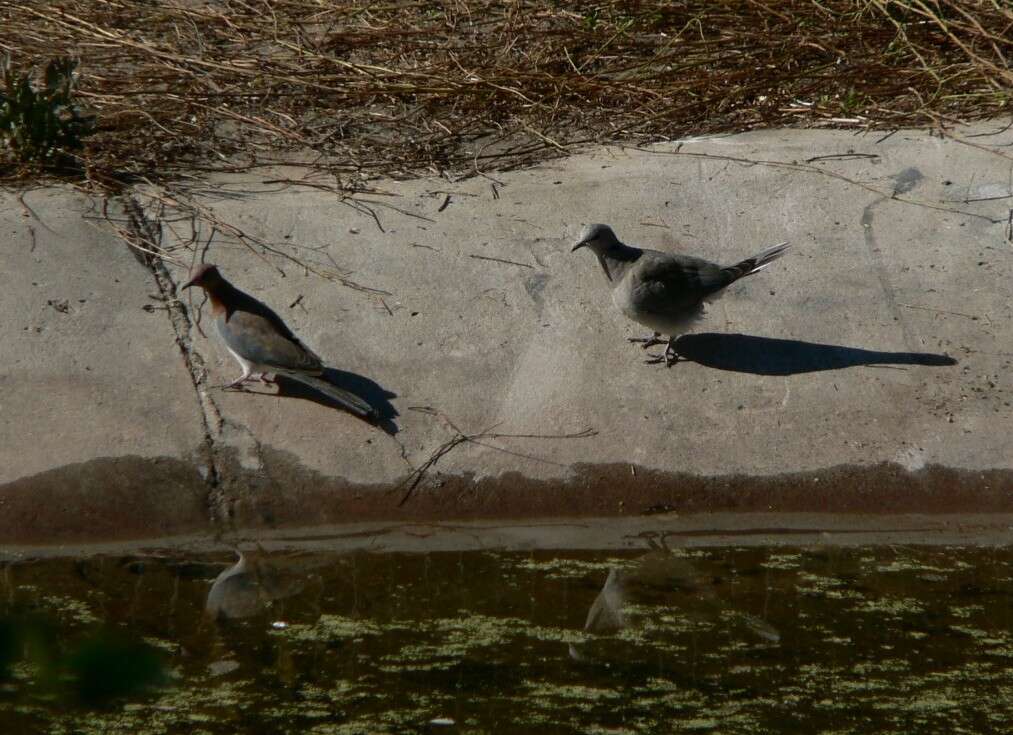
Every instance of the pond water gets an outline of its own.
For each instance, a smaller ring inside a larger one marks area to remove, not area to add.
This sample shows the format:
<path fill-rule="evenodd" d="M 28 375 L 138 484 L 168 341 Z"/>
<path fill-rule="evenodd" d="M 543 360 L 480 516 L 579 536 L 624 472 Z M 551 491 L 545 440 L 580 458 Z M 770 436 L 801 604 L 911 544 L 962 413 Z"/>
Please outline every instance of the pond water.
<path fill-rule="evenodd" d="M 1013 719 L 1013 552 L 1002 549 L 936 547 L 655 549 L 632 553 L 603 552 L 265 553 L 196 556 L 173 552 L 136 556 L 7 562 L 0 570 L 0 733 L 310 733 L 315 735 L 403 733 L 821 733 L 998 732 Z"/>

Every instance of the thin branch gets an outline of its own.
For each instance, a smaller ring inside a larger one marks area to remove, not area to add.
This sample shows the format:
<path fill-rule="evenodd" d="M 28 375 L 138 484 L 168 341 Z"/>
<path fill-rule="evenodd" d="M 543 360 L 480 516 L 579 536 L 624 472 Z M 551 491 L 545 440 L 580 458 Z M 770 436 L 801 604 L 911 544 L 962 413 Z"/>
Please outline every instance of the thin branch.
<path fill-rule="evenodd" d="M 472 443 L 491 449 L 509 454 L 539 461 L 546 461 L 539 458 L 521 454 L 482 442 L 488 439 L 537 439 L 548 440 L 588 438 L 598 434 L 597 430 L 590 427 L 576 432 L 561 434 L 504 433 L 490 431 L 493 427 L 474 434 L 467 434 L 461 431 L 450 419 L 440 412 L 428 407 L 410 407 L 411 410 L 434 416 L 442 420 L 456 435 L 445 442 L 432 452 L 425 462 L 408 475 L 399 486 L 408 486 L 397 505 L 402 506 L 408 501 L 433 467 L 445 456 L 458 446 L 467 443 Z"/>

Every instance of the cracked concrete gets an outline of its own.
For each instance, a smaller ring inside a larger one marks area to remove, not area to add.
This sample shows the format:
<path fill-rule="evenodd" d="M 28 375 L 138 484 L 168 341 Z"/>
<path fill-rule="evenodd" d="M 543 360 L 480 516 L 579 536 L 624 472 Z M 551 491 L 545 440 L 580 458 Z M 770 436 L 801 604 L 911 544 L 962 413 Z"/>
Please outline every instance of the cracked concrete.
<path fill-rule="evenodd" d="M 832 131 L 774 131 L 641 149 L 606 149 L 521 171 L 451 183 L 437 179 L 381 183 L 350 206 L 290 169 L 223 178 L 190 193 L 138 189 L 109 212 L 141 247 L 157 244 L 182 263 L 206 253 L 234 283 L 270 303 L 329 365 L 328 379 L 364 396 L 384 413 L 383 428 L 372 428 L 291 382 L 248 392 L 221 391 L 237 368 L 221 346 L 201 334 L 211 327 L 198 299 L 175 300 L 186 269 L 130 250 L 80 195 L 57 190 L 5 196 L 0 223 L 13 245 L 0 255 L 5 273 L 18 275 L 0 294 L 4 315 L 3 434 L 0 446 L 0 538 L 84 538 L 91 532 L 138 536 L 209 526 L 219 530 L 377 518 L 610 513 L 696 509 L 1013 510 L 1011 400 L 1013 243 L 1006 231 L 1010 163 L 1002 154 L 1013 133 L 974 139 L 999 153 L 913 132 L 867 138 Z M 613 308 L 596 262 L 568 248 L 583 222 L 607 221 L 625 241 L 732 262 L 782 238 L 792 240 L 792 251 L 767 271 L 736 284 L 678 349 L 688 359 L 671 370 L 641 364 L 644 353 L 624 340 L 641 332 Z M 87 467 L 91 494 L 102 471 L 120 472 L 109 492 L 131 516 L 117 526 L 74 511 L 84 500 L 73 467 Z M 407 504 L 399 506 L 407 480 L 449 443 Z M 590 437 L 562 438 L 590 427 Z"/>
<path fill-rule="evenodd" d="M 127 240 L 140 246 L 131 251 L 150 272 L 159 289 L 185 367 L 190 376 L 204 435 L 203 446 L 195 454 L 206 489 L 205 503 L 211 521 L 219 532 L 233 528 L 238 504 L 255 497 L 261 486 L 272 486 L 275 482 L 265 462 L 261 445 L 255 434 L 246 426 L 222 415 L 215 397 L 215 391 L 208 383 L 208 374 L 203 357 L 193 346 L 194 326 L 188 311 L 178 297 L 177 286 L 164 262 L 142 249 L 144 245 L 163 243 L 163 233 L 160 220 L 156 217 L 149 217 L 134 197 L 126 196 L 122 201 L 129 225 Z"/>
<path fill-rule="evenodd" d="M 219 473 L 214 454 L 216 436 L 221 433 L 222 418 L 213 400 L 202 387 L 206 377 L 206 370 L 200 355 L 193 351 L 191 334 L 192 328 L 188 312 L 178 300 L 176 288 L 170 273 L 162 260 L 137 247 L 131 251 L 140 263 L 149 270 L 158 289 L 172 328 L 183 364 L 192 382 L 200 420 L 204 435 L 204 445 L 200 454 L 205 463 L 200 472 L 211 488 L 219 483 Z M 128 222 L 127 244 L 149 245 L 160 243 L 162 239 L 161 229 L 158 223 L 146 218 L 142 208 L 132 196 L 125 196 L 120 199 Z"/>

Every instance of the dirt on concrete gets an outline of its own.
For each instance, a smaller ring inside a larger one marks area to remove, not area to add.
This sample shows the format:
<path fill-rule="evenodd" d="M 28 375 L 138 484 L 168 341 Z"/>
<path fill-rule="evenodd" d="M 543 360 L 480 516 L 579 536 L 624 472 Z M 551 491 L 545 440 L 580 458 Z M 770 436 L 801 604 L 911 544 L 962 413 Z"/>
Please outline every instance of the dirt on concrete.
<path fill-rule="evenodd" d="M 652 470 L 632 465 L 576 465 L 567 480 L 533 480 L 515 472 L 495 477 L 434 473 L 409 492 L 411 477 L 396 487 L 358 485 L 306 469 L 289 453 L 262 447 L 266 464 L 260 471 L 245 470 L 236 457 L 220 467 L 219 485 L 210 486 L 195 467 L 177 459 L 129 457 L 102 458 L 29 476 L 0 487 L 0 545 L 19 545 L 152 539 L 195 532 L 213 535 L 371 521 L 405 522 L 625 517 L 711 513 L 807 513 L 894 514 L 1013 513 L 1013 472 L 1006 470 L 974 471 L 930 466 L 913 472 L 888 462 L 869 467 L 847 466 L 761 477 L 738 475 L 708 477 Z"/>
<path fill-rule="evenodd" d="M 31 543 L 59 543 L 71 541 L 129 539 L 166 536 L 209 529 L 206 504 L 206 486 L 196 469 L 189 463 L 169 457 L 122 456 L 99 458 L 30 475 L 0 486 L 0 544 Z"/>

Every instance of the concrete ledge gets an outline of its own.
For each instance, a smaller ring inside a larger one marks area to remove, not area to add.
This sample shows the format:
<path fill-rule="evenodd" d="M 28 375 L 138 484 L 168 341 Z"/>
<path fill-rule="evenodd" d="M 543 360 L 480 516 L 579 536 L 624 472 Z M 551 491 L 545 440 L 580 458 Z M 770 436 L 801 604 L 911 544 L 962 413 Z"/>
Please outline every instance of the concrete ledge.
<path fill-rule="evenodd" d="M 672 514 L 618 518 L 610 517 L 553 518 L 534 521 L 372 522 L 266 530 L 214 539 L 207 534 L 165 537 L 138 541 L 51 545 L 5 545 L 0 551 L 0 562 L 62 557 L 118 556 L 173 553 L 183 555 L 196 555 L 240 548 L 295 555 L 322 553 L 426 553 L 468 551 L 585 550 L 639 550 L 660 546 L 672 548 L 779 546 L 816 550 L 855 546 L 898 545 L 981 547 L 1009 546 L 1013 541 L 1013 514 L 962 514 L 846 515 L 807 513 L 749 513 Z"/>
<path fill-rule="evenodd" d="M 78 463 L 131 457 L 132 476 L 161 482 L 167 465 L 176 479 L 159 486 L 181 504 L 168 521 L 156 496 L 135 496 L 137 524 L 103 525 L 101 533 L 130 537 L 209 526 L 224 529 L 390 518 L 481 517 L 640 513 L 659 507 L 678 510 L 1011 511 L 1013 309 L 1008 288 L 1013 269 L 1007 219 L 1011 204 L 1008 161 L 992 152 L 920 133 L 900 132 L 885 140 L 832 131 L 773 131 L 636 150 L 606 149 L 528 170 L 450 183 L 439 179 L 380 183 L 381 192 L 344 203 L 293 169 L 219 180 L 199 191 L 172 193 L 179 211 L 146 207 L 147 226 L 176 259 L 190 263 L 212 232 L 209 217 L 223 223 L 204 255 L 239 286 L 268 302 L 332 367 L 329 378 L 374 402 L 386 414 L 385 431 L 372 428 L 287 382 L 261 395 L 216 390 L 237 371 L 226 351 L 197 330 L 210 326 L 198 302 L 172 303 L 183 268 L 160 270 L 137 261 L 122 242 L 83 219 L 87 204 L 61 191 L 30 195 L 34 218 L 8 195 L 0 224 L 13 235 L 3 266 L 20 277 L 1 298 L 13 363 L 2 372 L 5 425 L 0 457 L 0 502 L 19 511 L 0 524 L 0 539 L 89 538 L 96 524 L 72 515 L 86 488 L 60 469 Z M 689 360 L 671 369 L 642 364 L 643 353 L 625 339 L 641 332 L 614 309 L 594 258 L 568 250 L 582 222 L 609 221 L 626 242 L 732 261 L 783 238 L 794 242 L 790 254 L 763 273 L 735 285 L 679 347 Z M 973 140 L 992 147 L 1013 142 L 1008 133 Z M 27 488 L 50 504 L 33 516 Z M 148 190 L 133 197 L 146 206 L 165 194 Z M 201 210 L 196 232 L 189 228 L 192 205 Z"/>

